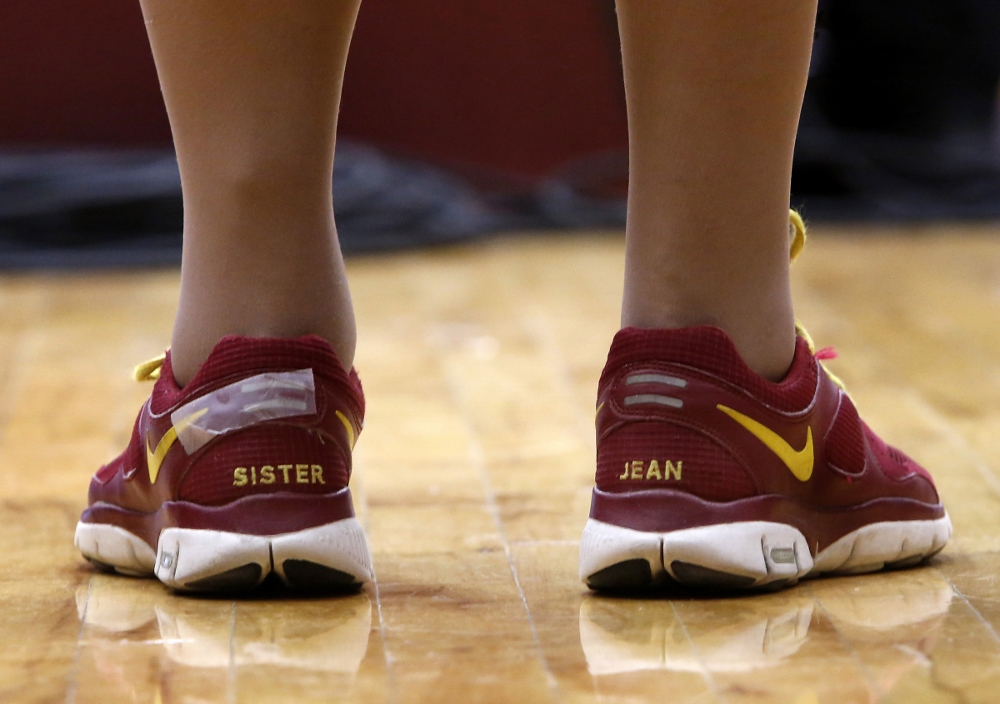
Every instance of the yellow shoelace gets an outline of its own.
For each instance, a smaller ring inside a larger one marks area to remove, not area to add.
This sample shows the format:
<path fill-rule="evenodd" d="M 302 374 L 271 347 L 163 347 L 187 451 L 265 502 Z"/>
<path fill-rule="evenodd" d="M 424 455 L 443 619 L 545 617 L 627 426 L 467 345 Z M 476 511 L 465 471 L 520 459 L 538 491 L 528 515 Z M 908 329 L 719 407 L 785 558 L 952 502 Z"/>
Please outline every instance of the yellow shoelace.
<path fill-rule="evenodd" d="M 811 336 L 800 321 L 796 318 L 795 323 L 796 334 L 805 340 L 811 353 L 815 356 L 831 380 L 846 393 L 846 388 L 841 379 L 830 370 L 823 360 L 832 359 L 837 356 L 835 350 L 831 347 L 824 348 L 818 351 Z M 793 263 L 801 253 L 805 245 L 807 237 L 805 224 L 800 215 L 794 210 L 789 210 L 789 217 L 790 225 L 789 230 L 790 242 L 790 259 Z"/>
<path fill-rule="evenodd" d="M 154 358 L 140 364 L 135 367 L 133 371 L 133 377 L 137 382 L 151 381 L 155 381 L 159 379 L 162 366 L 165 360 L 166 355 L 163 353 Z"/>

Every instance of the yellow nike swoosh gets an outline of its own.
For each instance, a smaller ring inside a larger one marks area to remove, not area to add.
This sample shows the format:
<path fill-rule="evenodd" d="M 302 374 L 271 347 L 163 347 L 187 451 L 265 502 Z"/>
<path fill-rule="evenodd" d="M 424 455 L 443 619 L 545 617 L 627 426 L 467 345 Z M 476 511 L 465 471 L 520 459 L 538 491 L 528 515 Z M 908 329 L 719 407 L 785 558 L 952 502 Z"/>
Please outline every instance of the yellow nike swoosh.
<path fill-rule="evenodd" d="M 812 438 L 811 427 L 807 426 L 807 434 L 806 443 L 802 450 L 796 450 L 779 435 L 762 424 L 743 414 L 719 403 L 717 408 L 735 420 L 757 438 L 781 460 L 795 477 L 802 482 L 808 481 L 812 475 L 814 464 L 813 442 Z"/>
<path fill-rule="evenodd" d="M 167 453 L 178 437 L 178 433 L 202 417 L 209 410 L 205 408 L 190 415 L 180 420 L 176 425 L 172 425 L 161 438 L 155 449 L 150 449 L 148 439 L 146 448 L 147 460 L 147 466 L 151 484 L 156 482 L 161 464 Z"/>
<path fill-rule="evenodd" d="M 345 415 L 340 410 L 335 410 L 335 414 L 344 426 L 347 433 L 351 449 L 353 450 L 356 440 L 356 435 L 353 426 Z"/>

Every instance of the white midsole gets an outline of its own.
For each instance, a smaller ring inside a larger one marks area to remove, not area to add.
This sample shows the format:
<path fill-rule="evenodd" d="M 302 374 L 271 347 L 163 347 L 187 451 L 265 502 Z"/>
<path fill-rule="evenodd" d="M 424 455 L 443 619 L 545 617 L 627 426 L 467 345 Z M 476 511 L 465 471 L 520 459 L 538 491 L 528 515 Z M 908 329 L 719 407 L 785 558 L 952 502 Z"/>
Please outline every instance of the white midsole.
<path fill-rule="evenodd" d="M 89 559 L 112 566 L 121 573 L 136 576 L 152 576 L 157 556 L 147 543 L 128 531 L 117 526 L 105 524 L 97 524 L 78 522 L 74 541 L 77 548 Z"/>
<path fill-rule="evenodd" d="M 110 565 L 118 572 L 138 576 L 156 576 L 167 585 L 177 589 L 184 589 L 187 584 L 250 564 L 261 566 L 261 581 L 272 569 L 283 578 L 285 560 L 304 560 L 349 574 L 361 583 L 372 579 L 370 552 L 360 523 L 352 517 L 328 524 L 293 532 L 268 536 L 261 536 L 203 529 L 167 528 L 161 532 L 156 553 L 143 540 L 118 526 L 79 522 L 76 529 L 75 542 L 85 557 Z"/>
<path fill-rule="evenodd" d="M 879 570 L 886 564 L 921 558 L 935 553 L 948 541 L 952 531 L 950 519 L 946 516 L 936 520 L 892 521 L 869 524 L 846 535 L 813 556 L 802 533 L 790 525 L 774 522 L 756 521 L 713 525 L 660 533 L 639 531 L 589 519 L 584 530 L 580 550 L 580 577 L 584 580 L 603 569 L 627 560 L 644 559 L 650 564 L 653 575 L 665 573 L 675 578 L 671 565 L 677 561 L 731 574 L 752 578 L 756 587 L 783 580 L 793 580 L 826 573 L 852 573 Z"/>

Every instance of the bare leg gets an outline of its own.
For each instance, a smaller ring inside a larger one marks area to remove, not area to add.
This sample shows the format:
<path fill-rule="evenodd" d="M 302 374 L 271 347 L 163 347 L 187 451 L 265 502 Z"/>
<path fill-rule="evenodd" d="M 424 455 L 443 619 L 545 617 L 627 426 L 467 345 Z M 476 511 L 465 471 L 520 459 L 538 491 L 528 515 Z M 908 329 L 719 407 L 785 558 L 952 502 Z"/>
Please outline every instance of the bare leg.
<path fill-rule="evenodd" d="M 291 3 L 269 0 L 141 0 L 172 129 L 183 182 L 185 216 L 181 295 L 172 344 L 173 369 L 182 385 L 192 377 L 218 340 L 228 334 L 285 337 L 316 333 L 331 341 L 345 367 L 352 365 L 355 342 L 354 316 L 333 219 L 331 188 L 336 124 L 344 67 L 359 0 L 297 0 Z"/>
<path fill-rule="evenodd" d="M 623 325 L 651 328 L 714 324 L 730 334 L 744 359 L 756 372 L 773 379 L 781 378 L 789 366 L 794 346 L 794 324 L 788 276 L 788 209 L 793 146 L 806 81 L 817 0 L 618 0 L 630 131 L 630 178 Z"/>

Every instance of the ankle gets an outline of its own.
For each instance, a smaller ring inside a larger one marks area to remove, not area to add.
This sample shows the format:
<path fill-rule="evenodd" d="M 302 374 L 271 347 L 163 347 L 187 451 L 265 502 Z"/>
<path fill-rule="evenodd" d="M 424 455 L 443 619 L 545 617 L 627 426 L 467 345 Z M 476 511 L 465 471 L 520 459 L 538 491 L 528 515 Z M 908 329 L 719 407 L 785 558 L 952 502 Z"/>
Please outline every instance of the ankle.
<path fill-rule="evenodd" d="M 194 376 L 220 339 L 228 335 L 264 338 L 295 338 L 309 334 L 316 334 L 330 343 L 345 369 L 352 367 L 356 340 L 355 318 L 343 260 L 334 228 L 298 229 L 293 225 L 271 230 L 272 235 L 255 242 L 252 234 L 239 236 L 208 229 L 186 237 L 180 296 L 172 343 L 175 377 L 182 385 Z"/>

